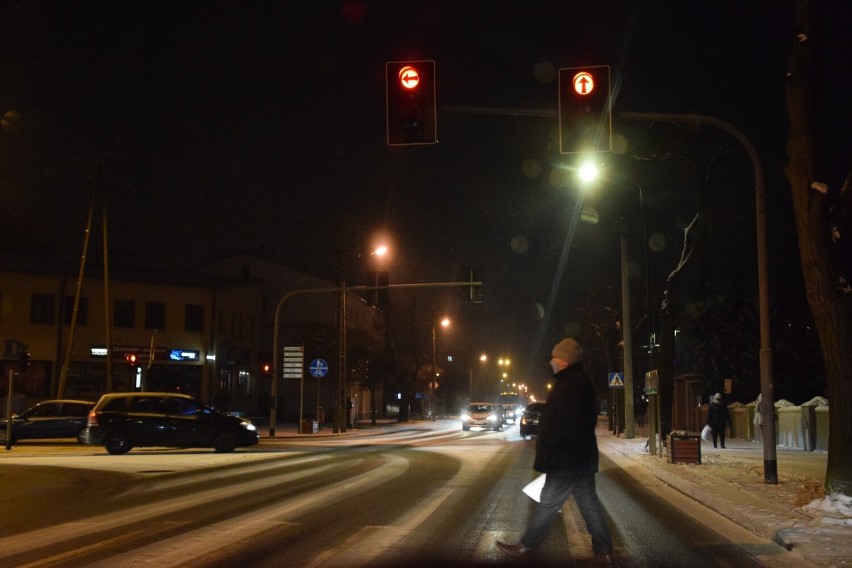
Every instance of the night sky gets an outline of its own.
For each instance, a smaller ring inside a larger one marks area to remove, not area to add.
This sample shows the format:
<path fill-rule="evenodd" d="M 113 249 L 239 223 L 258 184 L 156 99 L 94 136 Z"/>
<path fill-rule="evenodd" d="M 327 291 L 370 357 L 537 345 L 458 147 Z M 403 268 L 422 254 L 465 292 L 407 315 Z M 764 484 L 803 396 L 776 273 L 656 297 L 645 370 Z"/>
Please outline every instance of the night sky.
<path fill-rule="evenodd" d="M 582 298 L 619 294 L 618 227 L 636 211 L 635 183 L 643 183 L 650 233 L 664 236 L 649 260 L 655 298 L 681 252 L 680 232 L 697 210 L 702 176 L 670 156 L 738 148 L 721 133 L 704 132 L 691 139 L 663 134 L 664 127 L 614 121 L 614 130 L 627 144 L 627 151 L 600 156 L 608 180 L 586 195 L 562 174 L 572 157 L 559 155 L 555 118 L 457 112 L 459 108 L 557 110 L 556 69 L 585 65 L 612 65 L 614 112 L 698 113 L 722 118 L 744 131 L 759 149 L 767 180 L 771 265 L 797 267 L 789 189 L 783 174 L 786 128 L 784 85 L 792 29 L 788 2 L 771 0 L 662 2 L 484 1 L 79 1 L 0 2 L 0 115 L 7 112 L 0 140 L 0 250 L 71 259 L 78 257 L 97 163 L 103 163 L 112 257 L 116 262 L 161 268 L 188 267 L 240 252 L 255 251 L 294 268 L 333 278 L 336 265 L 331 251 L 347 248 L 366 250 L 378 231 L 391 236 L 395 252 L 391 282 L 457 279 L 465 268 L 478 268 L 486 281 L 492 325 L 482 342 L 535 357 L 570 329 Z M 836 188 L 847 174 L 852 147 L 848 98 L 852 80 L 847 1 L 821 1 L 823 68 L 819 88 L 824 180 Z M 385 144 L 385 61 L 428 58 L 436 60 L 439 142 L 436 146 L 390 148 Z M 750 164 L 733 154 L 712 165 L 711 205 L 722 212 L 717 247 L 725 262 L 753 270 L 754 204 Z M 597 207 L 599 224 L 575 223 L 583 206 Z M 557 271 L 566 242 L 570 244 L 563 273 Z"/>

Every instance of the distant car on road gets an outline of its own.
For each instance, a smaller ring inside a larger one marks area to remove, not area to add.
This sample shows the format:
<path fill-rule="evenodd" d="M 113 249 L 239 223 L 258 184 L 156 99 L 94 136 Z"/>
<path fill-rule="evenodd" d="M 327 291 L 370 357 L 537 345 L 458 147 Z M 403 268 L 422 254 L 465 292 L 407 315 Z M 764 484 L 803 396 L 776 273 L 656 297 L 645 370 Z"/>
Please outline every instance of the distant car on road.
<path fill-rule="evenodd" d="M 55 400 L 46 400 L 36 404 L 23 412 L 12 417 L 12 433 L 11 440 L 14 444 L 17 440 L 32 439 L 76 438 L 78 442 L 82 442 L 82 434 L 87 425 L 87 417 L 94 403 L 90 401 L 59 399 Z M 5 419 L 0 422 L 0 439 L 5 439 L 6 431 L 6 424 Z"/>
<path fill-rule="evenodd" d="M 541 413 L 546 403 L 540 402 L 528 404 L 520 420 L 519 433 L 524 438 L 538 434 L 538 429 Z"/>
<path fill-rule="evenodd" d="M 462 413 L 462 429 L 466 431 L 473 427 L 479 427 L 491 429 L 495 431 L 502 429 L 503 421 L 503 410 L 501 405 L 485 402 L 472 402 Z"/>
<path fill-rule="evenodd" d="M 108 452 L 115 455 L 127 453 L 134 447 L 146 447 L 155 446 L 185 448 L 194 447 L 212 447 L 218 452 L 232 452 L 235 448 L 259 444 L 259 435 L 255 426 L 247 419 L 222 414 L 187 395 L 162 392 L 126 392 L 104 394 L 89 413 L 87 427 L 84 433 L 84 444 L 103 444 Z"/>
<path fill-rule="evenodd" d="M 504 403 L 503 406 L 504 423 L 516 424 L 520 417 L 522 411 L 519 410 L 520 406 L 515 404 Z"/>

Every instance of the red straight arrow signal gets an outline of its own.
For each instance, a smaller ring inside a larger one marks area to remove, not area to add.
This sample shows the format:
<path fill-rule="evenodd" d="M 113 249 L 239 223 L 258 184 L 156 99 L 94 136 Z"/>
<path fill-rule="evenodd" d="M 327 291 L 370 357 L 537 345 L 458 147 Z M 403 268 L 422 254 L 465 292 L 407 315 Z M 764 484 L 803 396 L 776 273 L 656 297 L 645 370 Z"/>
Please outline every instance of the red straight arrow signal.
<path fill-rule="evenodd" d="M 576 74 L 573 79 L 573 85 L 575 92 L 581 95 L 589 95 L 594 89 L 594 81 L 592 75 L 589 73 L 584 71 Z"/>

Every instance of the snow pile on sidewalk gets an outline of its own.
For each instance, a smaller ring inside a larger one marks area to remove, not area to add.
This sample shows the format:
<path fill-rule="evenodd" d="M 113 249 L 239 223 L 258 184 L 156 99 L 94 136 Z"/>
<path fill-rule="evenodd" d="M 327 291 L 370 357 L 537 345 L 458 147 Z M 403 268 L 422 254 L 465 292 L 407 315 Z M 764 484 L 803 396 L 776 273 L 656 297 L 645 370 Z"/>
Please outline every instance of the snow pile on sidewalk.
<path fill-rule="evenodd" d="M 833 494 L 821 499 L 813 500 L 801 509 L 806 513 L 820 519 L 822 523 L 830 525 L 845 526 L 852 526 L 852 497 L 840 494 Z"/>

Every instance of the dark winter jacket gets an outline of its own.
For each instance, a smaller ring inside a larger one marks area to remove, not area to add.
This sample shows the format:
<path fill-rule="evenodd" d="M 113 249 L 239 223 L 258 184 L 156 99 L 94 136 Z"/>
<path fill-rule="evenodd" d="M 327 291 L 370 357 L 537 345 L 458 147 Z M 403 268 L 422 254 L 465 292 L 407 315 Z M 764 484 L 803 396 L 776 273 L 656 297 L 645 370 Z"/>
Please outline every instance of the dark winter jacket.
<path fill-rule="evenodd" d="M 716 429 L 725 428 L 731 424 L 729 413 L 727 408 L 724 404 L 713 401 L 709 404 L 708 413 L 707 424 Z"/>
<path fill-rule="evenodd" d="M 596 473 L 598 469 L 598 451 L 595 433 L 597 421 L 597 397 L 590 379 L 584 371 L 581 363 L 577 363 L 561 371 L 554 376 L 557 382 L 551 391 L 541 415 L 536 445 L 535 470 L 544 473 L 572 473 L 583 474 Z"/>

